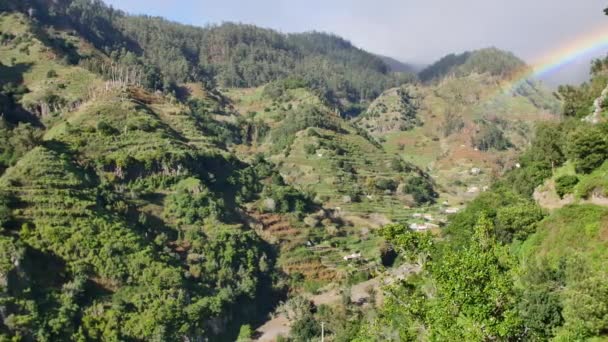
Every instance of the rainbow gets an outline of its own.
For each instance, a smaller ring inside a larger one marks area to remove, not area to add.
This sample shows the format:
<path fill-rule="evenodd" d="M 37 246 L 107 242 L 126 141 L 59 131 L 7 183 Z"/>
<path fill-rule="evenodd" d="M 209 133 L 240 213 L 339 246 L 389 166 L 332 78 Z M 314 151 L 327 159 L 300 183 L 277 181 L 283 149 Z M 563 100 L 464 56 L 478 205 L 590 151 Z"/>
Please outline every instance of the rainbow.
<path fill-rule="evenodd" d="M 520 85 L 530 79 L 537 79 L 557 71 L 563 67 L 575 61 L 581 57 L 593 54 L 605 54 L 608 50 L 608 26 L 602 25 L 589 32 L 581 35 L 547 54 L 533 60 L 530 66 L 516 72 L 506 81 L 499 87 L 504 91 L 509 91 Z"/>

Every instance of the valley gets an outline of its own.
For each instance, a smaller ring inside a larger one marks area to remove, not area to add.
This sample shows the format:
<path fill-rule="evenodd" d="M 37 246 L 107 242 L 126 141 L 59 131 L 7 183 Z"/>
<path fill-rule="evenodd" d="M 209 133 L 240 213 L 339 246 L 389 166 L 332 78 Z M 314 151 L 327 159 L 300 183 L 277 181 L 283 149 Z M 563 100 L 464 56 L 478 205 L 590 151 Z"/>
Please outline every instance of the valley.
<path fill-rule="evenodd" d="M 247 24 L 189 26 L 155 17 L 131 15 L 94 0 L 0 0 L 0 341 L 319 341 L 422 341 L 601 340 L 606 338 L 606 227 L 608 142 L 606 135 L 608 60 L 599 58 L 592 66 L 590 82 L 553 91 L 532 77 L 534 68 L 507 50 L 485 48 L 447 56 L 422 69 L 368 52 L 333 34 L 315 32 L 288 34 Z"/>

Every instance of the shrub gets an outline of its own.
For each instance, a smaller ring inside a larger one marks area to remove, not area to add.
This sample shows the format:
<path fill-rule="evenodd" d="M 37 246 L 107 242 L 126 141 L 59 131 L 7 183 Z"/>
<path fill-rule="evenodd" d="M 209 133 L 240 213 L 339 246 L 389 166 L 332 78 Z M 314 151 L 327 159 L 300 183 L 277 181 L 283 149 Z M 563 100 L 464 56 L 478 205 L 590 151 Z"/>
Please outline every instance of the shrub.
<path fill-rule="evenodd" d="M 187 178 L 176 185 L 176 192 L 168 197 L 165 210 L 166 214 L 171 215 L 179 219 L 186 224 L 194 224 L 203 220 L 209 217 L 220 218 L 221 214 L 225 211 L 224 205 L 222 200 L 215 197 L 200 180 L 193 178 Z"/>
<path fill-rule="evenodd" d="M 505 137 L 503 132 L 494 125 L 489 125 L 485 124 L 478 133 L 472 140 L 473 145 L 480 150 L 485 151 L 492 149 L 501 150 L 505 150 L 511 147 L 512 145 L 509 140 Z"/>
<path fill-rule="evenodd" d="M 56 71 L 52 69 L 48 71 L 46 75 L 47 78 L 56 78 L 58 75 Z"/>
<path fill-rule="evenodd" d="M 247 342 L 252 340 L 252 338 L 253 332 L 251 326 L 247 324 L 248 325 L 243 325 L 240 327 L 239 334 L 237 338 L 237 342 Z"/>
<path fill-rule="evenodd" d="M 575 161 L 576 172 L 589 173 L 602 164 L 608 157 L 608 141 L 605 137 L 605 133 L 600 128 L 593 126 L 594 127 L 583 126 L 572 133 L 569 138 L 568 151 L 569 157 Z"/>
<path fill-rule="evenodd" d="M 375 180 L 375 187 L 380 190 L 389 190 L 394 191 L 397 187 L 398 185 L 396 181 L 392 179 L 382 178 L 380 178 Z"/>
<path fill-rule="evenodd" d="M 567 194 L 573 193 L 574 188 L 579 182 L 579 178 L 574 175 L 566 175 L 556 179 L 555 184 L 556 191 L 558 195 L 562 198 Z"/>
<path fill-rule="evenodd" d="M 316 151 L 316 145 L 312 144 L 306 144 L 304 147 L 306 154 L 311 155 L 315 153 Z"/>
<path fill-rule="evenodd" d="M 433 186 L 428 180 L 423 177 L 417 176 L 418 177 L 413 177 L 407 180 L 404 190 L 407 193 L 411 194 L 417 204 L 433 203 L 438 196 L 438 194 L 434 191 Z"/>
<path fill-rule="evenodd" d="M 116 129 L 108 123 L 104 121 L 101 121 L 97 123 L 97 131 L 103 135 L 105 136 L 109 136 L 113 135 L 118 134 L 118 130 Z"/>

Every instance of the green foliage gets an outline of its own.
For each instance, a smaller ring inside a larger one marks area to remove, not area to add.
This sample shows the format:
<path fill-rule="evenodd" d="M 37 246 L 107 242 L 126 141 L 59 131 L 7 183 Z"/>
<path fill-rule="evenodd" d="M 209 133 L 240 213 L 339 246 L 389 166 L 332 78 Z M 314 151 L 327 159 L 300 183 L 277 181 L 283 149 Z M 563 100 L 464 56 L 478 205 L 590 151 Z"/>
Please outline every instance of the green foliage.
<path fill-rule="evenodd" d="M 480 150 L 483 151 L 487 151 L 491 149 L 500 150 L 498 151 L 505 150 L 511 147 L 512 145 L 508 139 L 504 135 L 504 134 L 496 125 L 484 123 L 477 134 L 472 138 L 472 144 Z"/>
<path fill-rule="evenodd" d="M 458 248 L 452 248 L 450 240 L 432 245 L 430 236 L 413 233 L 403 226 L 388 226 L 381 231 L 393 244 L 410 253 L 422 251 L 430 251 L 429 262 L 424 263 L 424 279 L 414 279 L 385 288 L 385 303 L 377 317 L 362 326 L 357 341 L 408 340 L 426 339 L 437 341 L 463 340 L 467 341 L 498 340 L 513 340 L 519 338 L 525 331 L 517 305 L 517 294 L 512 280 L 514 260 L 506 248 L 497 243 L 493 234 L 494 228 L 492 221 L 482 214 L 472 228 L 472 238 Z"/>
<path fill-rule="evenodd" d="M 476 73 L 486 73 L 503 76 L 512 74 L 525 66 L 524 62 L 512 54 L 495 48 L 487 48 L 470 52 L 466 52 L 457 55 L 451 54 L 444 57 L 419 73 L 420 79 L 425 82 L 439 79 L 451 75 L 461 76 Z"/>
<path fill-rule="evenodd" d="M 565 275 L 563 269 L 555 269 L 544 260 L 540 262 L 534 262 L 524 265 L 524 269 L 520 277 L 521 282 L 519 306 L 520 313 L 531 339 L 546 340 L 551 339 L 554 335 L 557 329 L 563 324 L 564 320 L 562 314 L 563 306 L 561 302 L 559 292 L 561 287 L 565 286 Z"/>
<path fill-rule="evenodd" d="M 16 127 L 12 128 L 1 119 L 0 120 L 0 170 L 9 166 L 14 165 L 17 160 L 30 150 L 40 143 L 42 132 L 38 129 L 35 128 L 30 124 L 19 123 Z"/>
<path fill-rule="evenodd" d="M 389 67 L 378 57 L 355 47 L 349 42 L 337 36 L 315 32 L 296 34 L 286 34 L 249 25 L 230 23 L 202 28 L 184 25 L 157 18 L 131 16 L 107 6 L 100 1 L 64 1 L 51 4 L 42 4 L 37 1 L 29 0 L 13 6 L 27 14 L 29 7 L 36 10 L 38 20 L 46 24 L 60 25 L 67 23 L 100 50 L 105 51 L 123 67 L 137 66 L 145 79 L 144 83 L 155 89 L 173 90 L 175 84 L 192 81 L 206 82 L 210 87 L 215 83 L 229 87 L 250 87 L 262 85 L 276 80 L 289 79 L 285 83 L 289 86 L 306 84 L 327 99 L 347 99 L 353 102 L 373 99 L 386 89 L 411 80 L 411 75 L 390 72 Z M 99 64 L 85 59 L 85 63 L 93 69 Z M 127 58 L 128 53 L 134 55 Z"/>
<path fill-rule="evenodd" d="M 498 240 L 504 243 L 509 243 L 515 239 L 522 241 L 524 241 L 528 236 L 536 231 L 536 223 L 542 220 L 544 216 L 540 207 L 534 203 L 527 202 L 503 207 L 497 209 L 495 223 L 495 233 Z"/>
<path fill-rule="evenodd" d="M 605 87 L 607 79 L 605 74 L 601 74 L 602 69 L 598 69 L 592 76 L 592 80 L 577 87 L 569 85 L 559 86 L 557 94 L 562 101 L 562 112 L 565 116 L 580 119 L 592 114 L 594 101 L 601 93 Z"/>
<path fill-rule="evenodd" d="M 413 231 L 406 226 L 401 224 L 392 224 L 383 227 L 380 231 L 380 235 L 389 242 L 390 242 L 394 249 L 411 261 L 421 257 L 426 257 L 431 253 L 433 245 L 433 236 L 429 233 L 418 233 Z"/>
<path fill-rule="evenodd" d="M 591 205 L 573 205 L 559 209 L 541 223 L 538 230 L 520 248 L 522 267 L 528 265 L 529 269 L 523 273 L 521 283 L 522 290 L 528 289 L 535 290 L 539 284 L 544 287 L 542 297 L 545 302 L 533 303 L 525 303 L 533 309 L 539 304 L 542 315 L 530 323 L 537 323 L 543 318 L 548 322 L 546 327 L 543 323 L 535 330 L 543 332 L 552 327 L 551 332 L 557 341 L 580 340 L 589 340 L 603 335 L 606 328 L 606 286 L 602 280 L 607 276 L 605 268 L 607 246 L 605 241 L 601 236 L 605 228 L 602 222 L 606 218 L 607 212 L 605 208 Z M 538 267 L 530 264 L 537 263 Z M 557 314 L 561 312 L 561 319 Z"/>
<path fill-rule="evenodd" d="M 404 189 L 405 192 L 412 195 L 416 203 L 421 204 L 429 203 L 433 203 L 438 196 L 433 187 L 432 183 L 427 179 L 423 177 L 417 176 L 419 177 L 412 177 L 407 180 Z"/>
<path fill-rule="evenodd" d="M 397 188 L 398 184 L 395 180 L 386 178 L 377 178 L 374 183 L 376 188 L 380 190 L 386 190 L 393 191 Z"/>
<path fill-rule="evenodd" d="M 195 178 L 188 178 L 177 184 L 175 188 L 175 193 L 168 197 L 165 208 L 165 214 L 179 219 L 180 223 L 185 224 L 193 224 L 202 222 L 205 218 L 220 218 L 225 209 L 222 201 L 216 198 L 202 182 Z"/>
<path fill-rule="evenodd" d="M 277 152 L 289 146 L 293 141 L 297 132 L 309 128 L 320 128 L 337 131 L 340 127 L 336 119 L 323 109 L 313 105 L 304 105 L 289 112 L 286 117 L 282 122 L 282 125 L 272 131 L 271 135 L 274 143 L 273 147 Z"/>
<path fill-rule="evenodd" d="M 304 144 L 304 149 L 307 155 L 314 155 L 317 149 L 317 146 L 313 144 L 306 144 L 305 146 Z"/>
<path fill-rule="evenodd" d="M 237 342 L 248 342 L 252 340 L 253 332 L 253 331 L 250 325 L 242 325 L 240 328 L 239 333 L 237 338 Z"/>
<path fill-rule="evenodd" d="M 51 70 L 48 71 L 46 75 L 47 78 L 56 78 L 58 75 L 56 71 L 51 69 Z"/>
<path fill-rule="evenodd" d="M 567 194 L 573 193 L 574 188 L 579 182 L 579 178 L 575 175 L 565 175 L 560 177 L 555 180 L 555 186 L 557 194 L 562 198 Z"/>
<path fill-rule="evenodd" d="M 431 339 L 453 340 L 458 339 L 468 340 L 503 339 L 516 338 L 522 331 L 522 323 L 516 308 L 516 299 L 513 287 L 510 270 L 512 261 L 506 250 L 496 243 L 492 234 L 494 228 L 492 222 L 486 217 L 482 216 L 474 228 L 473 241 L 461 251 L 449 251 L 441 255 L 441 259 L 435 259 L 431 267 L 431 274 L 436 282 L 438 297 L 431 305 L 433 314 L 430 318 Z"/>
<path fill-rule="evenodd" d="M 308 194 L 303 193 L 291 186 L 283 185 L 278 185 L 274 185 L 268 186 L 264 189 L 263 194 L 264 197 L 272 199 L 274 202 L 275 210 L 273 211 L 280 213 L 295 213 L 300 215 L 310 211 L 314 208 L 312 197 Z"/>
<path fill-rule="evenodd" d="M 472 238 L 473 232 L 473 228 L 478 220 L 483 217 L 493 220 L 494 226 L 500 228 L 496 235 L 508 242 L 521 228 L 524 235 L 529 233 L 529 226 L 521 227 L 512 224 L 519 220 L 524 223 L 533 223 L 533 218 L 537 218 L 540 211 L 536 205 L 529 199 L 515 192 L 506 185 L 498 184 L 492 190 L 480 194 L 476 199 L 469 203 L 465 209 L 452 217 L 449 224 L 444 231 L 445 235 L 450 237 L 452 247 L 458 248 L 464 245 Z M 502 222 L 497 222 L 498 211 L 503 211 L 502 218 Z M 519 212 L 530 215 L 530 216 L 518 218 L 517 216 Z"/>
<path fill-rule="evenodd" d="M 527 151 L 524 152 L 520 158 L 521 168 L 513 170 L 506 175 L 506 183 L 511 185 L 515 191 L 525 196 L 532 197 L 535 188 L 543 183 L 545 179 L 550 177 L 554 169 L 562 165 L 566 160 L 565 153 L 566 147 L 564 146 L 567 140 L 566 136 L 570 130 L 570 122 L 565 122 L 561 124 L 541 124 L 537 127 L 535 137 Z"/>
<path fill-rule="evenodd" d="M 583 126 L 580 127 L 569 135 L 567 150 L 568 152 L 568 156 L 574 161 L 577 172 L 585 173 L 589 173 L 602 164 L 608 157 L 608 141 L 606 137 L 605 129 L 593 126 Z"/>
<path fill-rule="evenodd" d="M 99 133 L 106 136 L 110 136 L 118 134 L 119 132 L 118 130 L 108 123 L 104 121 L 99 121 L 96 128 Z"/>
<path fill-rule="evenodd" d="M 319 323 L 315 321 L 314 317 L 312 315 L 308 314 L 293 323 L 290 333 L 294 341 L 299 342 L 305 342 L 313 340 L 321 335 L 321 331 Z"/>

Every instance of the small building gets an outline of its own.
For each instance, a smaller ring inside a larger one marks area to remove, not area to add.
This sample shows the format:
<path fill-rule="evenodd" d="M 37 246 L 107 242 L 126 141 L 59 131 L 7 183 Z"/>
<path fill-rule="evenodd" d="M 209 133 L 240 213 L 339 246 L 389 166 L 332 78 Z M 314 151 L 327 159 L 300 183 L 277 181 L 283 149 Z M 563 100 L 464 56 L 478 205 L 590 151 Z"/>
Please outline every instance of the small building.
<path fill-rule="evenodd" d="M 362 255 L 361 254 L 360 252 L 359 252 L 344 256 L 343 259 L 345 261 L 355 260 L 360 259 Z"/>
<path fill-rule="evenodd" d="M 445 211 L 446 214 L 455 214 L 459 212 L 460 210 L 460 208 L 452 207 L 454 208 L 447 208 Z"/>
<path fill-rule="evenodd" d="M 431 228 L 430 225 L 431 224 L 426 223 L 420 224 L 416 223 L 412 223 L 409 227 L 411 230 L 420 232 L 421 231 L 425 231 Z"/>
<path fill-rule="evenodd" d="M 467 193 L 471 194 L 476 193 L 477 193 L 481 190 L 478 187 L 474 186 L 472 187 L 471 187 L 467 189 Z"/>

